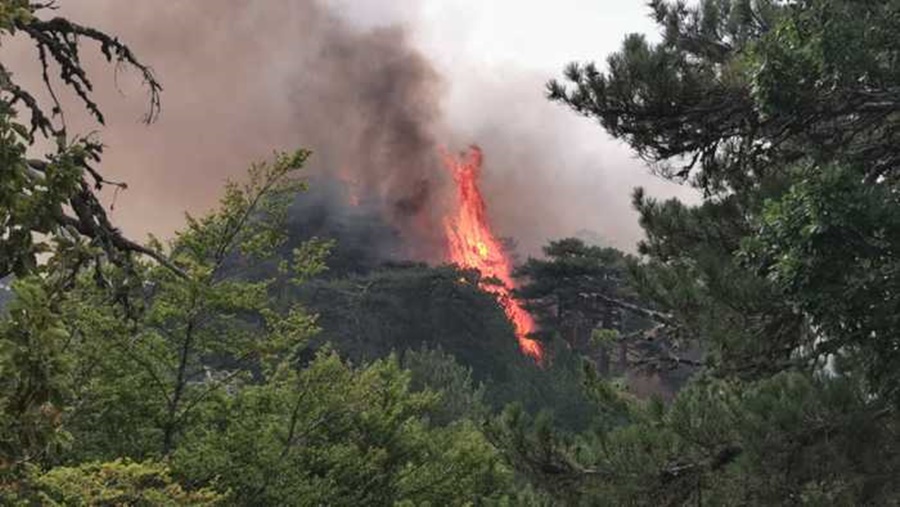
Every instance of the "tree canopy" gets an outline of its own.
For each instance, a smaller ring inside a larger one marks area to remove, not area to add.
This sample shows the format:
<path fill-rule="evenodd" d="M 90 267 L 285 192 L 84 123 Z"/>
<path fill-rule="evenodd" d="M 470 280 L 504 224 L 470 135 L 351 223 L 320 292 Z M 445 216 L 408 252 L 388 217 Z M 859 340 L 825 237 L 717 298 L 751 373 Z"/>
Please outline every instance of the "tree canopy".
<path fill-rule="evenodd" d="M 661 175 L 696 186 L 705 196 L 700 205 L 655 200 L 639 188 L 633 196 L 646 235 L 631 283 L 639 294 L 671 319 L 666 332 L 701 343 L 705 366 L 668 409 L 633 408 L 627 424 L 580 443 L 557 442 L 544 457 L 517 452 L 530 471 L 549 460 L 567 464 L 538 480 L 545 484 L 567 477 L 578 501 L 677 505 L 707 501 L 716 504 L 892 504 L 900 494 L 891 478 L 898 474 L 896 434 L 898 427 L 897 266 L 897 157 L 898 79 L 896 31 L 900 8 L 895 2 L 803 0 L 789 2 L 704 0 L 694 4 L 659 0 L 649 4 L 663 37 L 652 44 L 642 35 L 630 35 L 603 68 L 595 64 L 571 64 L 562 80 L 548 84 L 548 97 L 598 121 L 612 136 L 624 140 Z M 511 442 L 538 431 L 516 420 L 499 433 Z"/>

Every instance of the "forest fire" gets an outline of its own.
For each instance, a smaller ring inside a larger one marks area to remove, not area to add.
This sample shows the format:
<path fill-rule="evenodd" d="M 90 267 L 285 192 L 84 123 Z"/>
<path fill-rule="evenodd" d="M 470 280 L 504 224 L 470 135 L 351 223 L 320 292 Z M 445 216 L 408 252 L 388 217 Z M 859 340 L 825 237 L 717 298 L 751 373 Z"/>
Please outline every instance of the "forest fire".
<path fill-rule="evenodd" d="M 479 187 L 479 179 L 482 166 L 483 156 L 479 148 L 473 146 L 468 152 L 456 156 L 444 152 L 444 164 L 452 171 L 457 190 L 457 200 L 455 212 L 445 219 L 444 225 L 449 247 L 449 259 L 462 267 L 479 270 L 483 278 L 482 289 L 495 294 L 514 327 L 521 351 L 541 363 L 543 357 L 543 351 L 539 343 L 527 337 L 535 328 L 534 318 L 512 297 L 511 290 L 515 286 L 512 277 L 512 263 L 504 248 L 491 229 L 487 215 L 486 206 Z"/>

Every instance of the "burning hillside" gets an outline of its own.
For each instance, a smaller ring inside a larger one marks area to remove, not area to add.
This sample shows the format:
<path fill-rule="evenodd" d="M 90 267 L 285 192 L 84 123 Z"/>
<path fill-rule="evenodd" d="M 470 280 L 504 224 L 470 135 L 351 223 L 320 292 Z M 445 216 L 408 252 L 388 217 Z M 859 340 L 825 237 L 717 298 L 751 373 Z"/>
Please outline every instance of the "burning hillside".
<path fill-rule="evenodd" d="M 441 149 L 444 174 L 437 173 L 438 167 L 431 170 L 436 174 L 417 191 L 398 199 L 381 193 L 381 188 L 362 185 L 347 169 L 338 171 L 334 178 L 320 181 L 315 184 L 319 191 L 301 199 L 294 214 L 301 216 L 306 227 L 313 225 L 314 234 L 337 238 L 341 247 L 338 257 L 354 264 L 413 261 L 433 264 L 450 263 L 479 272 L 479 287 L 495 297 L 513 326 L 520 351 L 540 364 L 544 355 L 540 344 L 528 336 L 537 329 L 534 319 L 511 294 L 515 286 L 511 256 L 493 229 L 480 183 L 483 164 L 483 151 L 474 146 L 456 156 Z M 319 195 L 319 204 L 313 202 Z"/>
<path fill-rule="evenodd" d="M 479 192 L 460 193 L 442 162 L 440 141 L 453 145 L 475 138 L 489 148 L 497 167 L 510 169 L 495 182 L 516 171 L 550 175 L 536 166 L 523 166 L 520 156 L 539 166 L 554 157 L 524 146 L 540 146 L 535 137 L 523 144 L 520 123 L 492 119 L 486 130 L 483 119 L 465 120 L 465 130 L 445 109 L 450 104 L 456 113 L 475 106 L 456 106 L 447 100 L 451 84 L 428 55 L 417 46 L 412 27 L 403 25 L 361 27 L 345 19 L 326 2 L 315 0 L 272 0 L 266 3 L 222 0 L 213 11 L 195 2 L 165 2 L 165 9 L 110 0 L 71 1 L 66 7 L 127 33 L 166 83 L 165 112 L 154 130 L 134 132 L 132 111 L 123 106 L 106 115 L 118 126 L 103 136 L 113 146 L 105 162 L 124 171 L 116 175 L 141 192 L 140 210 L 152 206 L 153 213 L 117 207 L 117 220 L 133 232 L 147 226 L 160 237 L 175 229 L 188 202 L 194 214 L 213 203 L 217 187 L 209 182 L 239 176 L 248 162 L 267 156 L 273 150 L 311 149 L 311 190 L 295 210 L 300 221 L 319 221 L 315 230 L 335 236 L 345 244 L 346 261 L 370 266 L 384 261 L 455 262 L 501 281 L 506 287 L 483 286 L 498 296 L 522 340 L 534 324 L 509 298 L 509 260 L 488 224 Z M 533 198 L 535 194 L 521 183 L 534 178 L 511 178 L 508 187 L 486 191 L 496 225 L 536 253 L 554 215 L 515 208 L 520 197 Z M 465 257 L 465 235 L 475 232 L 490 251 L 482 259 Z M 462 219 L 475 201 L 456 203 L 456 196 L 478 195 L 480 228 L 471 228 Z M 98 83 L 98 102 L 120 104 L 118 83 Z M 452 235 L 446 224 L 449 219 L 459 226 Z M 183 19 L 201 20 L 184 30 Z M 547 138 L 541 128 L 525 134 Z M 538 357 L 534 345 L 528 355 Z"/>
<path fill-rule="evenodd" d="M 514 284 L 512 277 L 512 261 L 491 228 L 485 202 L 479 187 L 479 180 L 484 156 L 479 148 L 473 146 L 468 152 L 455 156 L 445 153 L 444 164 L 452 171 L 457 191 L 457 201 L 455 209 L 445 220 L 445 228 L 448 245 L 449 260 L 465 268 L 475 269 L 481 273 L 483 289 L 496 295 L 506 314 L 514 326 L 520 349 L 538 362 L 542 361 L 543 352 L 539 344 L 527 336 L 536 329 L 534 319 L 510 294 Z"/>

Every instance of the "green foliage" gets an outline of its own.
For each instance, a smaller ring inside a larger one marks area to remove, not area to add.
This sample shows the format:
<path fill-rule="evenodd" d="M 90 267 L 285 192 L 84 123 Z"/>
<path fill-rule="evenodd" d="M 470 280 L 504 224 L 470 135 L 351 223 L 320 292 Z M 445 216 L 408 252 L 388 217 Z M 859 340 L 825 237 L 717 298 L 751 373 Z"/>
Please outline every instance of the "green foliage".
<path fill-rule="evenodd" d="M 513 411 L 493 424 L 504 449 L 511 450 L 518 469 L 529 473 L 536 483 L 570 502 L 597 505 L 690 505 L 702 500 L 717 505 L 768 505 L 782 503 L 786 497 L 800 504 L 816 504 L 826 499 L 845 505 L 890 503 L 898 494 L 891 478 L 900 465 L 894 453 L 884 445 L 897 433 L 897 424 L 882 407 L 865 399 L 860 387 L 849 380 L 813 379 L 800 374 L 782 374 L 754 385 L 701 377 L 684 390 L 668 410 L 655 403 L 621 400 L 619 415 L 627 415 L 628 422 L 574 440 L 555 432 L 545 421 L 530 421 Z"/>
<path fill-rule="evenodd" d="M 344 357 L 359 363 L 370 362 L 397 352 L 439 348 L 471 372 L 472 381 L 484 385 L 483 400 L 489 408 L 497 410 L 514 401 L 521 402 L 531 413 L 546 409 L 555 413 L 564 424 L 579 428 L 586 428 L 596 408 L 588 404 L 581 387 L 581 361 L 559 340 L 550 341 L 547 346 L 555 356 L 553 363 L 545 368 L 538 368 L 518 350 L 512 328 L 494 297 L 478 288 L 477 273 L 461 271 L 451 266 L 398 265 L 386 266 L 368 273 L 339 276 L 335 270 L 285 294 L 285 301 L 299 301 L 317 315 L 322 332 L 312 340 L 304 356 L 309 357 L 316 348 L 327 342 Z M 427 364 L 435 364 L 435 372 L 424 372 L 415 362 L 407 364 L 416 374 L 415 380 L 440 390 L 443 386 L 430 383 L 439 380 L 431 378 L 446 366 L 451 372 L 456 370 L 439 358 L 421 358 Z"/>
<path fill-rule="evenodd" d="M 876 323 L 865 306 L 894 300 L 891 262 L 894 241 L 896 137 L 896 41 L 897 5 L 893 3 L 838 1 L 778 2 L 723 2 L 707 0 L 695 6 L 659 1 L 652 5 L 664 33 L 663 41 L 653 46 L 632 36 L 610 60 L 608 72 L 578 67 L 568 73 L 573 87 L 551 84 L 551 96 L 594 118 L 654 163 L 689 162 L 679 176 L 695 175 L 694 183 L 710 198 L 693 209 L 678 202 L 659 203 L 639 191 L 634 199 L 648 238 L 640 247 L 648 259 L 637 284 L 644 294 L 674 316 L 685 335 L 701 336 L 721 372 L 745 377 L 770 375 L 792 365 L 820 362 L 839 349 L 869 364 L 873 382 L 883 382 L 897 361 L 889 317 Z M 877 309 L 878 314 L 895 314 L 890 302 Z M 897 388 L 887 384 L 882 389 L 893 394 Z M 851 273 L 842 268 L 858 263 Z"/>
<path fill-rule="evenodd" d="M 93 117 L 102 123 L 102 115 L 91 97 L 92 84 L 80 61 L 78 40 L 97 42 L 106 58 L 141 70 L 151 93 L 151 117 L 158 109 L 159 86 L 148 69 L 136 60 L 127 47 L 108 35 L 58 17 L 48 21 L 40 18 L 44 10 L 54 6 L 18 0 L 1 0 L 0 5 L 0 38 L 24 36 L 35 43 L 44 81 L 54 105 L 49 115 L 31 92 L 19 86 L 12 73 L 0 63 L 0 278 L 12 274 L 20 277 L 14 284 L 15 297 L 0 328 L 0 469 L 5 477 L 18 475 L 25 467 L 58 459 L 70 437 L 62 423 L 75 395 L 79 360 L 71 350 L 82 339 L 63 314 L 69 288 L 88 263 L 97 265 L 98 282 L 106 283 L 100 272 L 101 258 L 129 270 L 131 252 L 153 253 L 125 239 L 110 223 L 94 192 L 109 184 L 93 166 L 99 160 L 102 147 L 96 139 L 68 136 L 47 66 L 57 64 L 60 68 L 59 80 L 74 93 Z M 36 133 L 46 137 L 54 151 L 43 159 L 27 159 L 36 143 Z M 23 124 L 22 115 L 31 123 Z"/>
<path fill-rule="evenodd" d="M 609 303 L 609 299 L 625 299 L 632 295 L 627 282 L 627 268 L 628 256 L 614 249 L 589 246 L 574 237 L 552 242 L 544 248 L 544 259 L 531 258 L 516 270 L 516 275 L 525 282 L 515 294 L 526 303 L 526 307 L 538 318 L 542 334 L 551 336 L 557 332 L 574 347 L 584 350 L 588 344 L 593 329 L 597 327 L 608 329 L 626 328 L 620 308 Z"/>
<path fill-rule="evenodd" d="M 139 315 L 128 322 L 105 299 L 109 296 L 89 283 L 80 284 L 64 306 L 69 324 L 78 331 L 84 381 L 78 409 L 70 415 L 70 426 L 80 440 L 92 441 L 90 459 L 110 459 L 123 454 L 140 458 L 171 453 L 185 427 L 196 424 L 196 414 L 206 402 L 243 384 L 272 374 L 282 361 L 296 352 L 316 331 L 315 318 L 296 305 L 279 312 L 270 305 L 269 291 L 274 279 L 251 281 L 241 280 L 238 267 L 227 265 L 238 254 L 239 264 L 249 258 L 271 258 L 284 241 L 283 222 L 290 196 L 303 187 L 297 173 L 308 154 L 304 151 L 278 156 L 273 163 L 252 166 L 246 184 L 229 183 L 219 209 L 202 219 L 189 218 L 187 229 L 177 235 L 171 246 L 171 261 L 181 269 L 182 276 L 163 266 L 145 266 L 138 274 L 144 280 L 134 300 L 143 300 Z M 325 249 L 309 247 L 295 257 L 306 277 L 321 265 Z"/>
<path fill-rule="evenodd" d="M 4 32 L 10 32 L 14 31 L 16 24 L 31 20 L 33 15 L 33 9 L 27 0 L 5 0 L 0 3 L 0 29 Z"/>
<path fill-rule="evenodd" d="M 95 193 L 111 183 L 94 168 L 103 150 L 97 139 L 69 137 L 53 90 L 51 115 L 0 65 L 0 277 L 17 274 L 16 296 L 0 324 L 0 493 L 3 503 L 30 505 L 385 504 L 507 504 L 535 496 L 530 489 L 511 495 L 513 475 L 480 429 L 485 391 L 470 372 L 442 353 L 408 353 L 406 360 L 415 373 L 403 369 L 394 355 L 355 368 L 324 348 L 311 360 L 306 352 L 318 329 L 317 317 L 295 301 L 275 297 L 284 287 L 311 284 L 326 267 L 324 259 L 334 244 L 317 239 L 289 245 L 286 233 L 289 206 L 305 185 L 298 172 L 310 154 L 306 151 L 277 155 L 271 163 L 253 165 L 244 183 L 229 182 L 218 208 L 202 218 L 187 217 L 187 226 L 166 245 L 154 240 L 147 247 L 128 240 L 110 223 Z M 0 36 L 24 34 L 36 42 L 45 85 L 51 86 L 47 63 L 61 67 L 60 78 L 100 124 L 104 116 L 91 98 L 92 83 L 80 63 L 80 42 L 97 42 L 106 59 L 133 66 L 142 73 L 151 91 L 150 120 L 158 109 L 158 85 L 150 72 L 117 39 L 62 18 L 40 19 L 46 5 L 0 0 Z M 456 310 L 478 315 L 493 332 L 491 347 L 504 342 L 503 355 L 519 360 L 515 367 L 525 371 L 508 323 L 495 300 L 477 289 L 477 275 L 442 267 L 421 278 L 451 301 L 458 297 Z M 44 160 L 26 159 L 38 133 L 53 140 L 58 150 Z M 29 127 L 17 122 L 18 106 L 31 116 Z M 467 338 L 475 343 L 484 331 L 468 325 Z M 398 341 L 375 345 L 381 357 Z M 466 323 L 444 315 L 441 325 Z M 570 395 L 578 382 L 567 383 Z"/>
<path fill-rule="evenodd" d="M 43 264 L 50 262 L 71 266 L 97 261 L 101 256 L 119 266 L 129 265 L 132 251 L 162 260 L 159 254 L 127 240 L 110 222 L 96 195 L 106 184 L 124 188 L 124 184 L 107 181 L 92 165 L 100 161 L 103 146 L 93 137 L 69 136 L 51 75 L 51 64 L 60 67 L 59 80 L 81 102 L 96 121 L 103 124 L 103 115 L 91 95 L 94 85 L 81 63 L 80 41 L 96 42 L 108 61 L 138 69 L 150 91 L 150 107 L 147 117 L 149 123 L 159 110 L 159 86 L 150 70 L 136 59 L 128 47 L 101 31 L 79 25 L 59 16 L 48 20 L 40 18 L 43 12 L 54 7 L 52 3 L 36 3 L 19 0 L 1 0 L 0 5 L 0 38 L 23 37 L 30 39 L 36 47 L 44 84 L 53 103 L 49 113 L 32 92 L 18 85 L 12 73 L 0 63 L 0 213 L 0 278 L 13 274 L 20 276 L 38 272 Z M 37 141 L 35 134 L 44 136 L 56 150 L 43 159 L 28 159 L 30 149 Z M 28 126 L 19 118 L 23 113 L 30 117 Z"/>
<path fill-rule="evenodd" d="M 425 342 L 442 347 L 472 369 L 477 378 L 483 379 L 488 372 L 502 367 L 499 363 L 516 360 L 519 356 L 512 329 L 494 298 L 478 289 L 476 274 L 463 272 L 449 266 L 433 268 L 422 265 L 385 267 L 363 275 L 319 278 L 286 294 L 286 300 L 300 300 L 312 311 L 320 315 L 320 323 L 324 330 L 319 341 L 332 343 L 343 355 L 355 361 L 364 362 L 384 357 L 392 352 L 419 348 Z"/>
<path fill-rule="evenodd" d="M 486 388 L 484 384 L 474 380 L 471 369 L 460 365 L 454 357 L 444 352 L 441 348 L 429 349 L 424 346 L 418 350 L 407 350 L 402 357 L 402 366 L 411 373 L 411 389 L 415 391 L 430 390 L 440 394 L 440 400 L 430 411 L 429 418 L 437 424 L 448 424 L 454 421 L 465 419 L 479 422 L 488 410 L 485 401 Z"/>
<path fill-rule="evenodd" d="M 93 192 L 109 183 L 92 166 L 101 155 L 97 140 L 72 138 L 0 65 L 0 276 L 16 273 L 15 297 L 0 325 L 0 499 L 7 504 L 472 505 L 753 505 L 790 504 L 887 505 L 898 503 L 900 364 L 898 340 L 898 96 L 897 2 L 712 0 L 689 3 L 654 0 L 649 5 L 664 34 L 658 44 L 630 35 L 602 72 L 595 64 L 569 66 L 568 85 L 550 83 L 550 96 L 595 119 L 669 178 L 691 181 L 704 195 L 700 205 L 650 199 L 640 188 L 633 199 L 646 234 L 635 258 L 570 239 L 549 244 L 545 258 L 524 264 L 520 294 L 544 326 L 551 363 L 538 369 L 517 352 L 511 326 L 494 298 L 479 289 L 478 274 L 446 266 L 371 266 L 372 255 L 350 247 L 323 277 L 333 242 L 312 237 L 290 238 L 289 208 L 304 185 L 299 172 L 310 153 L 301 150 L 252 167 L 245 183 L 229 183 L 218 209 L 202 218 L 187 217 L 187 227 L 168 244 L 136 245 L 112 228 Z M 0 38 L 23 34 L 37 43 L 41 64 L 59 63 L 63 80 L 98 122 L 103 119 L 79 60 L 78 40 L 95 41 L 106 58 L 138 67 L 150 85 L 152 116 L 159 87 L 150 73 L 114 38 L 63 19 L 41 20 L 42 5 L 0 0 Z M 597 352 L 636 343 L 672 364 L 703 368 L 671 403 L 634 397 L 611 375 Z M 56 151 L 43 161 L 25 158 L 37 132 L 56 141 Z M 694 342 L 702 344 L 703 362 L 683 358 L 677 347 Z"/>
<path fill-rule="evenodd" d="M 522 284 L 516 294 L 537 319 L 540 329 L 539 335 L 545 338 L 560 337 L 575 351 L 590 359 L 602 376 L 610 377 L 614 375 L 629 377 L 632 384 L 640 382 L 656 391 L 677 390 L 697 361 L 683 359 L 677 348 L 689 345 L 691 341 L 664 329 L 672 322 L 672 317 L 656 310 L 650 299 L 639 295 L 635 290 L 634 266 L 638 263 L 635 258 L 615 249 L 590 246 L 575 237 L 552 242 L 544 248 L 544 258 L 531 258 L 515 271 Z M 649 380 L 651 375 L 658 375 L 654 380 Z"/>
<path fill-rule="evenodd" d="M 153 462 L 138 463 L 125 460 L 118 460 L 107 463 L 88 463 L 73 467 L 58 467 L 33 478 L 28 486 L 28 495 L 19 495 L 22 505 L 76 506 L 101 505 L 165 506 L 208 506 L 224 504 L 225 496 L 210 489 L 188 491 L 172 479 L 167 466 Z"/>
<path fill-rule="evenodd" d="M 893 189 L 887 186 L 866 184 L 860 171 L 843 165 L 797 169 L 797 181 L 781 199 L 769 201 L 761 217 L 758 236 L 746 238 L 743 253 L 748 265 L 758 267 L 783 293 L 788 300 L 809 316 L 816 328 L 816 334 L 805 343 L 805 356 L 821 363 L 838 354 L 846 364 L 852 361 L 869 374 L 873 390 L 881 396 L 900 402 L 900 378 L 896 375 L 900 362 L 895 335 L 900 325 L 897 309 L 898 294 L 896 281 L 900 275 L 900 264 L 895 253 L 900 247 L 900 204 Z"/>
<path fill-rule="evenodd" d="M 891 153 L 896 145 L 895 86 L 898 77 L 897 52 L 898 5 L 894 2 L 870 2 L 814 0 L 796 2 L 703 0 L 695 5 L 657 0 L 652 3 L 655 16 L 663 31 L 663 41 L 652 45 L 639 35 L 628 36 L 621 51 L 610 56 L 606 73 L 594 65 L 572 65 L 565 74 L 570 86 L 555 82 L 549 85 L 550 97 L 598 120 L 613 135 L 623 139 L 649 161 L 660 164 L 668 176 L 686 178 L 694 172 L 694 182 L 710 194 L 736 190 L 735 198 L 748 205 L 757 191 L 776 184 L 785 169 L 808 157 L 823 163 L 835 159 L 861 164 L 869 182 L 891 175 L 896 160 Z"/>
<path fill-rule="evenodd" d="M 623 505 L 762 505 L 783 504 L 894 505 L 900 494 L 891 478 L 900 473 L 896 435 L 898 427 L 897 265 L 897 102 L 897 3 L 815 0 L 791 2 L 703 0 L 695 3 L 654 1 L 650 5 L 664 34 L 658 45 L 630 35 L 602 72 L 596 65 L 572 65 L 565 74 L 570 84 L 550 83 L 549 96 L 600 122 L 614 136 L 624 140 L 666 177 L 691 181 L 705 197 L 699 205 L 651 199 L 638 188 L 634 201 L 647 237 L 639 246 L 642 261 L 633 267 L 633 288 L 667 318 L 668 332 L 702 343 L 706 368 L 668 407 L 629 400 L 600 382 L 588 385 L 602 406 L 623 408 L 624 419 L 574 441 L 539 425 L 508 418 L 498 430 L 511 461 L 544 489 L 573 503 Z"/>
<path fill-rule="evenodd" d="M 0 324 L 0 474 L 25 462 L 46 460 L 68 441 L 68 436 L 61 426 L 62 413 L 70 396 L 72 359 L 64 352 L 70 337 L 58 314 L 54 313 L 49 297 L 39 280 L 28 278 L 14 283 L 15 298 L 8 308 L 8 315 Z"/>
<path fill-rule="evenodd" d="M 660 202 L 646 197 L 639 191 L 634 199 L 648 238 L 638 246 L 647 260 L 633 272 L 635 284 L 643 296 L 672 316 L 674 332 L 684 338 L 700 340 L 711 367 L 725 375 L 735 375 L 745 378 L 762 377 L 779 371 L 792 362 L 792 351 L 811 338 L 808 323 L 779 293 L 777 288 L 756 270 L 745 268 L 739 256 L 742 240 L 753 233 L 740 205 L 732 198 L 706 202 L 699 206 L 689 207 L 677 201 Z"/>
<path fill-rule="evenodd" d="M 58 154 L 39 173 L 29 166 L 26 155 L 30 140 L 26 127 L 14 121 L 16 113 L 9 103 L 0 101 L 0 180 L 0 220 L 4 240 L 0 244 L 0 274 L 5 275 L 12 273 L 22 276 L 37 269 L 37 255 L 51 250 L 47 240 L 36 240 L 34 233 L 49 234 L 57 231 L 57 220 L 63 212 L 62 205 L 79 193 L 82 170 L 73 162 L 85 155 L 83 148 L 77 145 L 70 147 L 60 145 Z"/>
<path fill-rule="evenodd" d="M 617 342 L 621 336 L 618 330 L 612 329 L 595 329 L 591 335 L 591 344 L 598 346 L 607 346 Z"/>
<path fill-rule="evenodd" d="M 169 262 L 178 269 L 135 262 L 127 270 L 111 265 L 78 273 L 51 302 L 40 280 L 17 282 L 18 297 L 3 328 L 3 370 L 10 387 L 3 399 L 4 468 L 0 483 L 9 498 L 53 504 L 210 504 L 226 500 L 215 491 L 228 491 L 228 503 L 280 505 L 340 504 L 433 504 L 506 501 L 513 476 L 474 420 L 483 413 L 482 392 L 449 356 L 409 355 L 407 360 L 419 368 L 416 382 L 394 356 L 356 369 L 324 349 L 307 365 L 297 359 L 318 328 L 315 317 L 296 304 L 274 304 L 275 279 L 244 275 L 245 267 L 261 262 L 277 266 L 280 275 L 301 286 L 322 271 L 330 242 L 313 240 L 294 249 L 292 263 L 273 262 L 284 244 L 288 196 L 303 187 L 296 174 L 307 155 L 306 151 L 253 167 L 246 184 L 229 184 L 220 207 L 202 219 L 189 218 L 188 227 L 171 242 Z M 140 283 L 107 285 L 128 288 L 131 309 L 115 304 L 118 292 L 95 284 L 96 275 L 107 279 L 136 278 Z M 428 388 L 440 381 L 439 391 Z"/>
<path fill-rule="evenodd" d="M 380 361 L 356 371 L 332 353 L 320 353 L 316 360 L 299 372 L 287 369 L 279 380 L 247 389 L 211 408 L 209 422 L 196 430 L 174 456 L 174 465 L 181 475 L 202 483 L 217 478 L 234 492 L 236 501 L 243 504 L 290 505 L 338 504 L 342 505 L 389 504 L 406 501 L 416 505 L 444 503 L 452 498 L 461 503 L 501 495 L 509 478 L 494 451 L 471 423 L 461 422 L 432 427 L 425 416 L 438 404 L 439 394 L 426 390 L 413 393 L 410 389 L 410 374 L 401 370 L 395 357 Z"/>
<path fill-rule="evenodd" d="M 704 0 L 688 7 L 686 3 L 655 0 L 651 3 L 654 15 L 664 34 L 660 44 L 650 44 L 643 35 L 634 34 L 627 37 L 621 50 L 608 58 L 606 74 L 594 64 L 571 64 L 564 75 L 571 84 L 570 88 L 554 80 L 548 87 L 550 99 L 565 103 L 580 113 L 597 119 L 609 133 L 626 141 L 645 159 L 658 164 L 657 169 L 664 175 L 681 179 L 688 178 L 692 169 L 699 163 L 702 168 L 695 181 L 709 189 L 743 186 L 745 177 L 738 171 L 729 171 L 730 164 L 755 149 L 754 142 L 744 143 L 735 136 L 756 128 L 754 106 L 748 81 L 754 70 L 744 59 L 745 52 L 777 22 L 783 10 L 782 3 L 768 0 L 748 0 L 734 1 Z"/>

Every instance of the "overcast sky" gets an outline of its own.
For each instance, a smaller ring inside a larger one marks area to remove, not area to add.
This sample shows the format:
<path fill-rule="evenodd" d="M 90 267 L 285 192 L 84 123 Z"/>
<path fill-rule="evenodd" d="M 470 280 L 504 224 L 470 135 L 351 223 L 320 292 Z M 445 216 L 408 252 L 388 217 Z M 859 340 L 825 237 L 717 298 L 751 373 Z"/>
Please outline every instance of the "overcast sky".
<path fill-rule="evenodd" d="M 444 63 L 477 61 L 489 64 L 512 64 L 526 68 L 554 72 L 565 62 L 574 59 L 598 59 L 617 48 L 626 32 L 655 33 L 655 27 L 649 18 L 646 0 L 335 0 L 328 1 L 349 17 L 364 25 L 382 25 L 400 21 L 411 24 L 424 47 Z M 418 9 L 409 9 L 408 4 L 419 3 Z"/>

